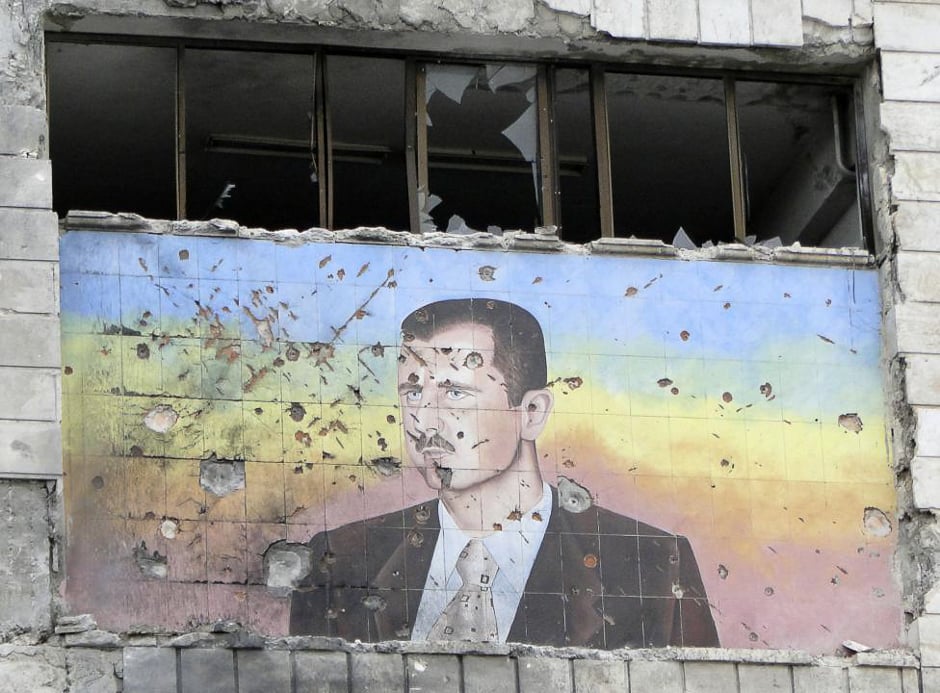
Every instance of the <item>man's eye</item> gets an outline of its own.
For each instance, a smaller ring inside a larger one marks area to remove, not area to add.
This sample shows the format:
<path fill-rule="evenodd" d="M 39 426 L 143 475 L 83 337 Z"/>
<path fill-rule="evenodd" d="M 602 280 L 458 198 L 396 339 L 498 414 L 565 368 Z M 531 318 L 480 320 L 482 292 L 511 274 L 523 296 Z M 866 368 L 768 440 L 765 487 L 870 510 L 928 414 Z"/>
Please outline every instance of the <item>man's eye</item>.
<path fill-rule="evenodd" d="M 467 391 L 455 388 L 450 388 L 445 391 L 446 397 L 450 400 L 456 401 L 461 400 L 469 396 L 469 394 Z"/>
<path fill-rule="evenodd" d="M 423 393 L 419 390 L 409 390 L 404 393 L 404 398 L 407 403 L 416 403 L 420 402 Z"/>

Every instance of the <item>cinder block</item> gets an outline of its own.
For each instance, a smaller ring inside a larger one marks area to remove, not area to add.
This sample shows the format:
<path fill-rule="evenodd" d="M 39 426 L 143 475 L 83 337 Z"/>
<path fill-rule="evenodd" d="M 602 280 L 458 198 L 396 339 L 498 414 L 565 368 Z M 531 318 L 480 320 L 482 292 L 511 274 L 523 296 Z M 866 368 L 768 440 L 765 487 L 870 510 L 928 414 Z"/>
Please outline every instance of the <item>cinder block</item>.
<path fill-rule="evenodd" d="M 698 41 L 698 17 L 697 0 L 662 0 L 655 3 L 648 3 L 649 38 L 656 40 Z"/>
<path fill-rule="evenodd" d="M 38 691 L 57 693 L 69 690 L 64 650 L 60 647 L 46 646 L 31 647 L 26 646 L 0 645 L 0 683 L 3 691 L 13 691 L 17 692 Z"/>
<path fill-rule="evenodd" d="M 572 691 L 572 682 L 571 665 L 569 660 L 556 658 L 520 657 L 517 663 L 520 693 L 544 693 L 548 691 Z"/>
<path fill-rule="evenodd" d="M 940 509 L 940 457 L 929 457 L 917 456 L 912 460 L 911 470 L 914 500 L 915 506 L 920 509 Z"/>
<path fill-rule="evenodd" d="M 751 42 L 750 19 L 750 10 L 748 0 L 699 0 L 699 19 L 700 43 L 727 44 L 747 45 Z"/>
<path fill-rule="evenodd" d="M 892 667 L 851 667 L 848 671 L 850 693 L 903 693 L 901 678 L 901 669 Z"/>
<path fill-rule="evenodd" d="M 567 12 L 584 16 L 591 12 L 592 4 L 591 0 L 546 0 L 546 4 L 553 9 L 563 12 Z"/>
<path fill-rule="evenodd" d="M 353 653 L 351 657 L 350 669 L 352 693 L 391 693 L 404 690 L 404 664 L 402 656 L 398 654 L 370 653 Z"/>
<path fill-rule="evenodd" d="M 685 676 L 685 693 L 725 693 L 736 689 L 737 684 L 734 664 L 726 662 L 684 662 Z"/>
<path fill-rule="evenodd" d="M 627 666 L 623 660 L 575 660 L 572 662 L 574 681 L 574 690 L 579 692 L 612 691 L 628 690 Z"/>
<path fill-rule="evenodd" d="M 895 156 L 895 171 L 892 181 L 892 192 L 897 199 L 911 199 L 921 201 L 940 201 L 940 153 L 926 152 L 898 152 Z M 940 74 L 940 60 L 936 67 Z"/>
<path fill-rule="evenodd" d="M 51 610 L 49 552 L 49 526 L 45 483 L 22 480 L 0 480 L 0 556 L 4 557 L 0 564 L 0 632 L 26 629 L 31 630 L 49 629 L 51 625 Z"/>
<path fill-rule="evenodd" d="M 738 667 L 739 693 L 766 693 L 777 690 L 781 693 L 792 693 L 793 689 L 791 679 L 790 667 L 786 665 L 754 664 L 740 663 Z"/>
<path fill-rule="evenodd" d="M 54 478 L 62 475 L 62 465 L 61 427 L 56 422 L 34 422 L 0 421 L 0 477 L 23 476 L 42 478 Z"/>
<path fill-rule="evenodd" d="M 652 661 L 636 660 L 630 662 L 628 667 L 631 690 L 636 691 L 654 691 L 658 693 L 683 693 L 683 676 L 682 663 L 673 661 Z"/>
<path fill-rule="evenodd" d="M 0 157 L 0 207 L 50 209 L 52 205 L 52 193 L 51 162 L 47 159 L 5 158 Z"/>
<path fill-rule="evenodd" d="M 10 314 L 6 315 L 0 314 L 0 366 L 51 367 L 61 366 L 61 355 L 59 338 L 59 320 L 56 316 Z"/>
<path fill-rule="evenodd" d="M 516 691 L 516 681 L 515 660 L 505 656 L 478 656 L 468 655 L 463 658 L 463 677 L 464 693 L 492 693 L 499 691 L 512 692 Z"/>
<path fill-rule="evenodd" d="M 60 371 L 56 369 L 22 368 L 5 367 L 0 369 L 0 383 L 5 394 L 0 400 L 0 419 L 39 421 L 57 421 L 60 417 L 59 409 Z"/>
<path fill-rule="evenodd" d="M 789 0 L 764 0 L 760 2 L 751 2 L 752 37 L 754 45 L 783 46 L 802 46 L 803 42 L 802 13 L 800 3 Z"/>
<path fill-rule="evenodd" d="M 936 280 L 940 272 L 940 253 L 929 252 L 903 251 L 898 252 L 896 259 L 899 285 L 907 301 L 940 302 L 940 283 Z"/>
<path fill-rule="evenodd" d="M 88 648 L 70 648 L 65 651 L 69 676 L 69 680 L 72 690 L 84 693 L 119 693 L 121 689 L 121 681 L 116 674 L 116 669 L 120 670 L 122 655 L 121 650 L 100 650 Z"/>
<path fill-rule="evenodd" d="M 905 689 L 905 693 L 918 693 L 932 691 L 940 691 L 940 668 L 923 667 L 921 670 L 922 687 L 919 689 L 914 689 L 910 692 Z"/>
<path fill-rule="evenodd" d="M 124 687 L 124 693 L 163 693 L 177 690 L 177 666 L 176 662 L 177 652 L 172 648 L 128 647 L 123 651 Z"/>
<path fill-rule="evenodd" d="M 0 258 L 30 260 L 41 260 L 58 261 L 58 218 L 54 211 L 23 209 L 0 208 Z"/>
<path fill-rule="evenodd" d="M 881 57 L 884 99 L 889 100 L 933 102 L 940 101 L 940 80 L 936 77 L 940 68 L 940 54 L 901 52 L 895 52 L 884 50 Z"/>
<path fill-rule="evenodd" d="M 4 309 L 22 313 L 37 313 L 54 314 L 58 312 L 58 263 L 43 261 L 0 260 L 0 310 Z"/>
<path fill-rule="evenodd" d="M 936 233 L 940 225 L 940 203 L 911 201 L 900 201 L 897 206 L 897 210 L 892 217 L 892 223 L 895 230 L 900 248 L 906 250 L 926 250 L 940 251 L 940 233 Z"/>
<path fill-rule="evenodd" d="M 460 663 L 457 656 L 444 654 L 416 654 L 407 656 L 406 661 L 408 681 L 408 689 L 412 691 L 433 691 L 441 693 L 460 693 L 461 689 Z"/>
<path fill-rule="evenodd" d="M 924 667 L 940 667 L 940 615 L 926 614 L 917 618 L 912 625 L 912 629 L 916 629 L 916 637 L 919 644 L 921 663 Z"/>
<path fill-rule="evenodd" d="M 910 667 L 906 667 L 901 670 L 901 674 L 902 688 L 905 693 L 920 693 L 924 691 L 940 690 L 938 687 L 925 688 L 921 688 L 920 679 L 920 672 L 918 668 Z M 940 680 L 936 683 L 940 684 Z"/>
<path fill-rule="evenodd" d="M 0 155 L 30 156 L 34 158 L 45 158 L 47 153 L 47 126 L 45 112 L 41 109 L 25 106 L 0 106 L 0 123 L 4 123 L 0 130 Z"/>
<path fill-rule="evenodd" d="M 235 690 L 235 673 L 233 651 L 228 649 L 194 649 L 180 649 L 180 693 L 230 693 Z"/>
<path fill-rule="evenodd" d="M 645 0 L 594 0 L 591 16 L 591 24 L 599 31 L 605 32 L 616 38 L 646 38 L 645 21 Z"/>
<path fill-rule="evenodd" d="M 236 655 L 238 674 L 238 693 L 292 693 L 291 688 L 292 675 L 291 670 L 290 653 L 285 650 L 237 650 Z M 307 687 L 299 690 L 308 690 Z"/>
<path fill-rule="evenodd" d="M 917 422 L 917 427 L 915 435 L 917 457 L 940 457 L 940 408 L 930 408 L 917 406 L 913 408 Z"/>
<path fill-rule="evenodd" d="M 848 688 L 847 678 L 845 669 L 841 667 L 811 665 L 809 666 L 793 666 L 794 693 L 816 693 L 823 691 L 834 693 L 846 693 Z"/>
<path fill-rule="evenodd" d="M 873 22 L 873 15 L 872 0 L 854 0 L 853 5 L 853 16 L 852 20 L 853 26 L 871 25 Z"/>
<path fill-rule="evenodd" d="M 896 353 L 905 354 L 917 353 L 922 354 L 940 353 L 940 305 L 909 302 L 895 305 L 891 308 L 885 320 L 885 330 L 890 342 L 888 356 L 892 358 Z"/>
<path fill-rule="evenodd" d="M 829 25 L 838 27 L 849 26 L 854 9 L 852 0 L 803 0 L 802 4 L 804 17 L 822 22 Z"/>
<path fill-rule="evenodd" d="M 909 355 L 906 360 L 905 384 L 908 403 L 916 405 L 940 406 L 940 355 Z"/>
<path fill-rule="evenodd" d="M 938 40 L 940 33 L 940 5 L 905 2 L 906 3 L 876 3 L 873 10 L 876 47 L 884 50 L 936 52 L 940 47 Z"/>
<path fill-rule="evenodd" d="M 296 691 L 318 690 L 324 693 L 345 693 L 349 690 L 347 655 L 343 652 L 305 652 L 299 651 L 294 653 L 293 661 L 294 671 L 294 685 Z M 396 655 L 390 655 L 396 664 L 400 683 L 402 672 L 401 656 Z M 358 690 L 382 690 L 379 688 L 370 688 L 366 687 Z M 357 656 L 370 656 L 368 655 L 353 655 Z"/>
<path fill-rule="evenodd" d="M 917 103 L 893 101 L 886 101 L 880 105 L 881 127 L 890 137 L 889 147 L 893 151 L 940 151 L 940 103 Z M 940 11 L 940 5 L 936 6 Z"/>

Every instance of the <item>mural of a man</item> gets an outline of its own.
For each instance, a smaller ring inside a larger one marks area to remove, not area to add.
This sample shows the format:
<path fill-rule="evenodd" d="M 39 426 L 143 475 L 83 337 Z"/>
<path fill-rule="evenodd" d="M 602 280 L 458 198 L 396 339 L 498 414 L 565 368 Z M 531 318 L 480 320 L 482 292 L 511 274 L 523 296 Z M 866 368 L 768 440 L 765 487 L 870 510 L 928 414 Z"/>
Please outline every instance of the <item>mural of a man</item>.
<path fill-rule="evenodd" d="M 394 639 L 504 641 L 597 648 L 718 645 L 717 634 L 694 555 L 686 539 L 593 505 L 589 492 L 563 477 L 556 488 L 543 481 L 535 442 L 548 422 L 553 406 L 541 326 L 529 312 L 509 302 L 482 298 L 438 301 L 415 310 L 403 320 L 398 385 L 405 444 L 410 459 L 437 494 L 436 500 L 320 533 L 310 540 L 315 567 L 292 595 L 290 633 L 331 635 L 373 641 Z"/>

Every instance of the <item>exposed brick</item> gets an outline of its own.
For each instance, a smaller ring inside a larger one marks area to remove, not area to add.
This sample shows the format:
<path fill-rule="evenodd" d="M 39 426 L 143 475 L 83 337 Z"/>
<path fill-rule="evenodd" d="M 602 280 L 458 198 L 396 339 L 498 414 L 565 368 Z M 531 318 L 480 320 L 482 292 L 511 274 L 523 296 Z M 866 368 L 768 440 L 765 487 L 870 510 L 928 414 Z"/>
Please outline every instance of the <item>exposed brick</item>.
<path fill-rule="evenodd" d="M 658 693 L 683 693 L 683 674 L 681 662 L 667 661 L 651 661 L 637 660 L 629 662 L 629 675 L 631 690 L 640 691 L 654 691 Z"/>
<path fill-rule="evenodd" d="M 620 660 L 575 660 L 572 662 L 574 681 L 574 691 L 579 692 L 586 692 L 593 693 L 597 691 L 612 690 L 627 690 L 627 667 L 625 662 Z"/>
<path fill-rule="evenodd" d="M 830 693 L 843 693 L 848 692 L 846 670 L 840 667 L 816 666 L 793 666 L 794 693 L 816 693 L 823 691 Z"/>
<path fill-rule="evenodd" d="M 468 655 L 463 658 L 463 671 L 464 693 L 493 693 L 497 691 L 516 691 L 516 681 L 515 660 L 504 656 L 478 656 Z"/>
<path fill-rule="evenodd" d="M 194 648 L 180 650 L 180 687 L 181 693 L 230 693 L 235 690 L 235 675 L 233 651 L 228 649 L 198 649 Z"/>
<path fill-rule="evenodd" d="M 301 652 L 294 652 L 293 662 L 294 672 L 294 685 L 296 691 L 317 690 L 326 693 L 346 693 L 349 689 L 349 670 L 346 653 L 340 652 Z M 378 655 L 378 657 L 391 657 L 398 670 L 398 689 L 401 690 L 401 658 L 397 655 Z M 355 690 L 381 690 L 378 688 L 360 688 Z M 354 657 L 367 657 L 371 655 L 354 655 Z M 382 667 L 374 667 L 375 671 L 380 672 Z M 382 677 L 379 682 L 389 680 Z"/>
<path fill-rule="evenodd" d="M 801 46 L 803 42 L 802 15 L 800 4 L 789 0 L 763 0 L 763 2 L 751 2 L 751 12 L 753 43 L 757 45 L 784 46 Z"/>
<path fill-rule="evenodd" d="M 570 691 L 572 686 L 571 666 L 569 660 L 528 657 L 520 657 L 517 664 L 520 693 L 544 693 L 548 691 Z"/>
<path fill-rule="evenodd" d="M 369 653 L 356 653 L 351 656 L 351 663 L 350 668 L 352 693 L 390 693 L 404 690 L 404 665 L 402 656 L 397 654 Z"/>
<path fill-rule="evenodd" d="M 124 649 L 123 655 L 124 663 L 124 693 L 164 693 L 168 691 L 177 691 L 177 679 L 176 650 L 169 648 L 129 647 Z"/>
<path fill-rule="evenodd" d="M 47 152 L 46 116 L 42 109 L 24 106 L 0 106 L 0 155 L 28 155 L 35 158 L 44 158 Z"/>
<path fill-rule="evenodd" d="M 853 667 L 848 670 L 850 693 L 903 693 L 900 673 L 900 669 L 892 667 Z"/>
<path fill-rule="evenodd" d="M 61 429 L 59 425 L 53 422 L 25 422 L 0 420 L 0 476 L 9 475 L 41 477 L 46 478 L 60 476 L 62 472 Z M 0 368 L 0 378 L 4 370 Z"/>
<path fill-rule="evenodd" d="M 786 665 L 748 664 L 743 663 L 738 665 L 738 676 L 740 693 L 762 693 L 776 691 L 783 693 L 793 692 L 790 667 Z"/>
<path fill-rule="evenodd" d="M 31 260 L 50 260 L 54 261 L 58 259 L 58 218 L 54 212 L 46 210 L 0 208 L 0 258 Z"/>
<path fill-rule="evenodd" d="M 291 693 L 291 670 L 290 653 L 285 650 L 240 650 L 236 653 L 238 673 L 238 693 Z"/>
<path fill-rule="evenodd" d="M 457 656 L 444 654 L 416 654 L 407 656 L 406 660 L 409 691 L 433 691 L 441 693 L 459 693 L 461 689 L 460 663 Z"/>
<path fill-rule="evenodd" d="M 47 209 L 52 207 L 51 162 L 46 159 L 4 158 L 0 157 L 0 207 L 30 208 Z"/>
<path fill-rule="evenodd" d="M 734 664 L 725 662 L 686 662 L 684 666 L 685 672 L 685 693 L 725 693 L 736 689 L 737 684 Z"/>

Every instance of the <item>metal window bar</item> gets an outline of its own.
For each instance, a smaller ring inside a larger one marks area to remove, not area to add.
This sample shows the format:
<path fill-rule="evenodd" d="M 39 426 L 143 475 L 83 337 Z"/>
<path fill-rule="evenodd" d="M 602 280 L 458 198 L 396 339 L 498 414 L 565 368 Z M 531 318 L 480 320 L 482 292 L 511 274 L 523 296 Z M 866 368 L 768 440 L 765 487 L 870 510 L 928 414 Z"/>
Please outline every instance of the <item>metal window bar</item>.
<path fill-rule="evenodd" d="M 738 117 L 735 84 L 735 79 L 726 76 L 723 81 L 725 101 L 728 142 L 728 152 L 730 164 L 732 202 L 734 233 L 735 240 L 744 243 L 746 235 L 745 189 Z"/>
<path fill-rule="evenodd" d="M 176 77 L 175 81 L 176 101 L 174 130 L 176 139 L 176 162 L 175 166 L 176 182 L 176 219 L 181 220 L 186 219 L 187 213 L 186 130 L 186 112 L 184 75 L 185 49 L 184 45 L 176 45 Z"/>
<path fill-rule="evenodd" d="M 558 214 L 560 191 L 558 180 L 557 158 L 554 143 L 554 135 L 553 90 L 551 86 L 551 76 L 546 65 L 538 65 L 537 70 L 537 83 L 536 88 L 538 108 L 538 157 L 541 187 L 540 187 L 542 226 L 556 226 L 560 218 Z"/>
<path fill-rule="evenodd" d="M 315 111 L 313 120 L 314 136 L 312 144 L 315 154 L 318 189 L 318 225 L 327 228 L 332 228 L 331 223 L 332 206 L 331 206 L 329 171 L 332 162 L 328 163 L 327 154 L 328 147 L 323 145 L 327 142 L 327 124 L 325 104 L 325 68 L 321 53 L 315 52 L 312 56 L 313 62 Z"/>
<path fill-rule="evenodd" d="M 598 189 L 600 225 L 601 237 L 606 238 L 614 237 L 614 225 L 608 117 L 604 70 L 603 66 L 591 65 L 591 93 L 598 180 Z"/>
<path fill-rule="evenodd" d="M 409 226 L 412 233 L 420 233 L 420 214 L 418 192 L 417 128 L 418 100 L 418 69 L 416 63 L 413 59 L 407 59 L 405 66 L 405 110 L 404 114 L 405 132 L 405 143 L 404 143 L 409 214 Z"/>

